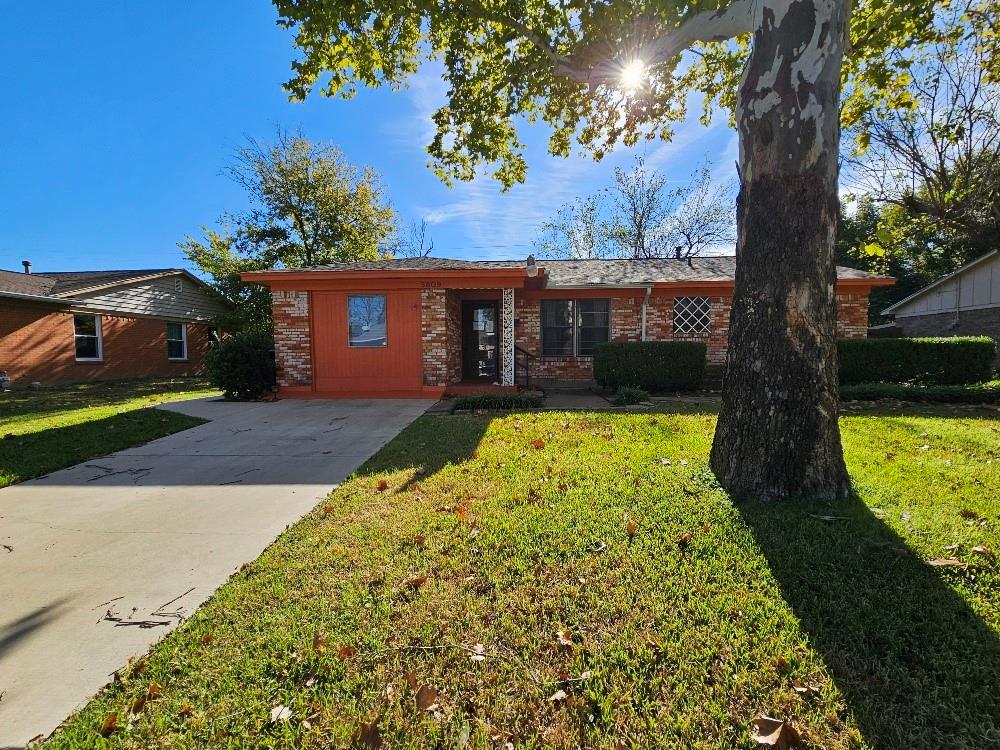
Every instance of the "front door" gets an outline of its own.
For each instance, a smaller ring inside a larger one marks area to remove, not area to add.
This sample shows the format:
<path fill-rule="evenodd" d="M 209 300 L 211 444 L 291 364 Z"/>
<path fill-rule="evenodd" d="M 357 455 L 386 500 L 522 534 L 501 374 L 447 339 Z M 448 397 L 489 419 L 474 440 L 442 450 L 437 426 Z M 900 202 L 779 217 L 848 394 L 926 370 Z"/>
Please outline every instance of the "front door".
<path fill-rule="evenodd" d="M 465 301 L 462 308 L 463 372 L 463 378 L 473 380 L 486 380 L 492 382 L 497 381 L 498 361 L 497 330 L 498 307 L 496 301 Z"/>

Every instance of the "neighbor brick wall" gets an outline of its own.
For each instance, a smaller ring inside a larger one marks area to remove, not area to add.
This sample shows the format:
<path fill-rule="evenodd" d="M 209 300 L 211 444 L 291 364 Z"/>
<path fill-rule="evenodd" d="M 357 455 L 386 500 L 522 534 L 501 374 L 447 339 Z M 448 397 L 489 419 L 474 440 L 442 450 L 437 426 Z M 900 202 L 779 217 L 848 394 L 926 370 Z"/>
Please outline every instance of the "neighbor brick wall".
<path fill-rule="evenodd" d="M 840 292 L 836 293 L 837 315 L 836 334 L 838 338 L 866 338 L 868 331 L 869 296 L 867 292 L 860 293 L 852 291 L 850 292 Z"/>
<path fill-rule="evenodd" d="M 17 386 L 36 381 L 47 383 L 162 376 L 186 376 L 200 374 L 203 370 L 204 356 L 211 342 L 210 326 L 202 324 L 187 324 L 188 356 L 187 361 L 172 361 L 167 358 L 166 321 L 158 319 L 102 315 L 103 360 L 99 362 L 76 362 L 73 315 L 44 305 L 6 301 L 0 302 L 0 370 L 6 370 Z"/>
<path fill-rule="evenodd" d="M 429 386 L 444 386 L 461 380 L 461 300 L 455 292 L 444 289 L 422 289 L 421 294 L 421 323 L 423 358 L 423 384 Z"/>
<path fill-rule="evenodd" d="M 278 386 L 307 386 L 312 384 L 312 369 L 309 292 L 304 291 L 272 291 L 272 305 Z"/>

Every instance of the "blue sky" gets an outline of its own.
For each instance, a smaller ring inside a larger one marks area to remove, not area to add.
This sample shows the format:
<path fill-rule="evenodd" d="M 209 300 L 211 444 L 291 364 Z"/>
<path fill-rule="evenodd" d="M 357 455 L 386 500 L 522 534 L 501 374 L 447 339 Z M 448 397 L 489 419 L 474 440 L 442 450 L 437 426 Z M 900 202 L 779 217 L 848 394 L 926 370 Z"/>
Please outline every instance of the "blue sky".
<path fill-rule="evenodd" d="M 369 164 L 379 171 L 402 224 L 423 218 L 430 221 L 436 256 L 479 258 L 525 257 L 544 219 L 565 202 L 608 184 L 615 164 L 627 165 L 638 152 L 672 178 L 682 182 L 707 158 L 722 178 L 733 178 L 737 142 L 722 116 L 708 130 L 694 120 L 679 126 L 675 141 L 621 149 L 599 164 L 582 155 L 563 160 L 545 154 L 546 129 L 538 125 L 523 131 L 529 147 L 529 181 L 504 195 L 489 178 L 447 189 L 428 169 L 425 148 L 431 133 L 430 115 L 444 100 L 445 88 L 433 69 L 424 68 L 406 92 L 363 91 L 350 102 L 313 96 L 306 104 L 290 104 L 281 88 L 293 56 L 290 33 L 276 27 L 274 6 L 263 0 L 215 0 L 209 3 L 162 3 L 110 0 L 98 4 L 53 0 L 6 7 L 0 43 L 0 268 L 19 269 L 21 260 L 29 257 L 37 271 L 187 266 L 176 242 L 246 205 L 242 190 L 219 172 L 244 135 L 267 139 L 277 126 L 302 130 L 310 139 L 334 141 L 356 164 Z"/>

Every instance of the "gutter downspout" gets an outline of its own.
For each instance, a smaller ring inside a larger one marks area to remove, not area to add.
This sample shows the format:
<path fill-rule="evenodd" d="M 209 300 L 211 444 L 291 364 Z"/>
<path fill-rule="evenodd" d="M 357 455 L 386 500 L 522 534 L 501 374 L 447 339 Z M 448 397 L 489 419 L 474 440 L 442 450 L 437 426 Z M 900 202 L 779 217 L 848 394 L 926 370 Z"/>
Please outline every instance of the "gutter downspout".
<path fill-rule="evenodd" d="M 646 285 L 645 288 L 646 292 L 642 302 L 641 315 L 641 334 L 640 341 L 647 341 L 647 313 L 648 303 L 650 299 L 652 290 L 652 285 Z"/>

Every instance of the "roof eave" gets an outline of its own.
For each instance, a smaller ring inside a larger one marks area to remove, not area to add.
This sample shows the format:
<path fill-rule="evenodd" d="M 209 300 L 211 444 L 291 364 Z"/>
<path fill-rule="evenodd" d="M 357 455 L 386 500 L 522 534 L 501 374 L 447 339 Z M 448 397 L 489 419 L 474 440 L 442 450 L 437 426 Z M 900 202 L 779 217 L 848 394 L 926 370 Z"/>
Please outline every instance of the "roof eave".
<path fill-rule="evenodd" d="M 70 306 L 75 300 L 59 297 L 47 295 L 38 295 L 6 291 L 0 290 L 0 297 L 10 298 L 23 301 L 45 303 L 60 306 Z"/>

